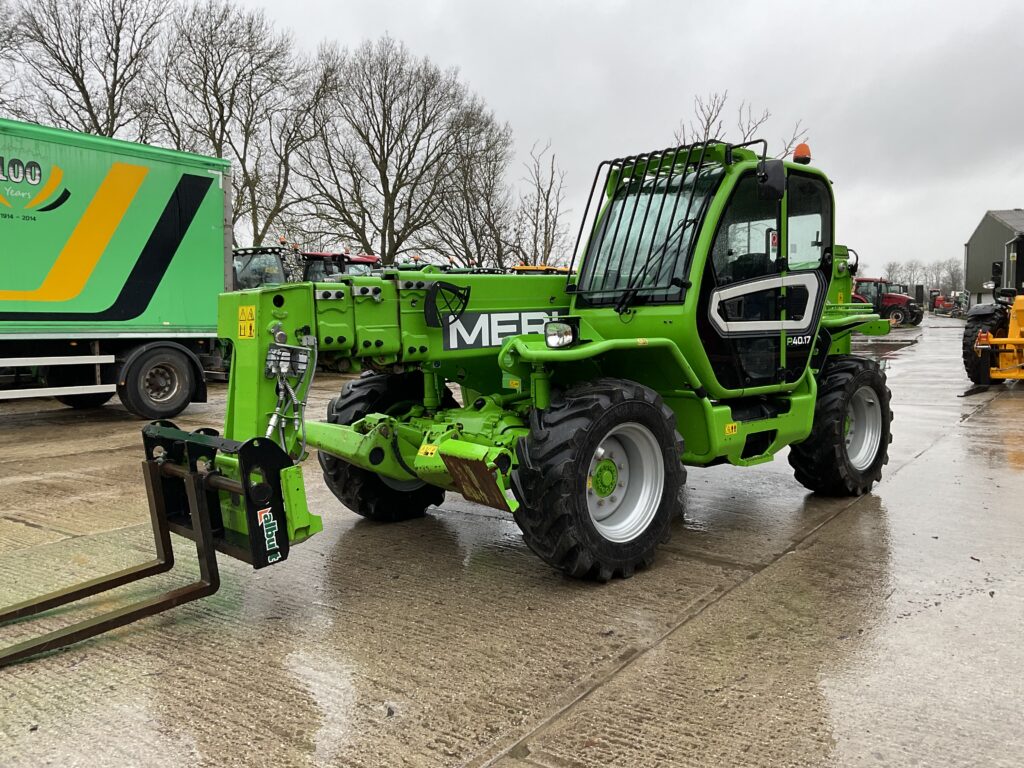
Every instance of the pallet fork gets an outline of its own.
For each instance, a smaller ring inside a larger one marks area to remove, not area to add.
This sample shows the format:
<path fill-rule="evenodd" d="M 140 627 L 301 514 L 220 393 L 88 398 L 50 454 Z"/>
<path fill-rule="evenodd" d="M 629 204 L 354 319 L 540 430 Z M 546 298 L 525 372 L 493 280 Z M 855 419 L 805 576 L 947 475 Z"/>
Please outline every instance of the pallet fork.
<path fill-rule="evenodd" d="M 175 565 L 171 531 L 194 541 L 201 575 L 197 581 L 43 635 L 0 649 L 0 667 L 67 646 L 215 593 L 221 585 L 216 556 L 217 550 L 260 568 L 285 559 L 289 550 L 286 536 L 278 550 L 268 553 L 264 547 L 265 533 L 260 527 L 272 521 L 287 531 L 279 472 L 293 462 L 270 440 L 251 440 L 244 443 L 219 438 L 215 430 L 202 429 L 188 434 L 168 422 L 155 422 L 143 430 L 147 458 L 142 464 L 156 553 L 153 560 L 0 610 L 0 625 L 15 622 L 169 571 Z M 228 494 L 245 508 L 250 527 L 248 538 L 223 527 L 220 498 L 222 493 Z M 262 482 L 244 485 L 214 469 L 217 452 L 230 455 L 238 464 L 241 478 L 255 472 Z"/>

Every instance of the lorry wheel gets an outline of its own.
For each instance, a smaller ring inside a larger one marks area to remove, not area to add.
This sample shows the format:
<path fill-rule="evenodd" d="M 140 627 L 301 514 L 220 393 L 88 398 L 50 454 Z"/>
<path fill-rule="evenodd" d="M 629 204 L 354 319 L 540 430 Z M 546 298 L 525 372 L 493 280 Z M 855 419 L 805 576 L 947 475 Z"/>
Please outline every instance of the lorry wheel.
<path fill-rule="evenodd" d="M 990 375 L 992 363 L 990 350 L 975 350 L 974 346 L 980 332 L 984 331 L 998 337 L 1006 334 L 1007 328 L 1000 328 L 999 318 L 992 316 L 974 316 L 967 318 L 962 341 L 962 357 L 965 370 L 970 380 L 976 385 L 990 385 L 992 380 Z"/>
<path fill-rule="evenodd" d="M 798 481 L 812 491 L 831 496 L 858 496 L 868 492 L 876 480 L 880 480 L 883 466 L 888 463 L 888 447 L 891 442 L 891 394 L 886 383 L 886 376 L 875 361 L 851 355 L 830 357 L 819 377 L 818 391 L 812 432 L 803 442 L 791 446 L 789 460 Z"/>
<path fill-rule="evenodd" d="M 422 517 L 430 506 L 440 505 L 445 497 L 445 490 L 418 480 L 397 481 L 355 466 L 321 450 L 318 455 L 328 489 L 350 510 L 368 519 L 380 522 L 396 522 Z M 375 374 L 369 373 L 345 385 L 340 395 L 328 405 L 327 419 L 329 423 L 349 425 L 372 413 L 400 413 L 423 401 L 423 380 L 421 374 Z M 448 390 L 442 397 L 442 408 L 457 408 L 458 404 Z"/>
<path fill-rule="evenodd" d="M 72 395 L 66 395 L 56 396 L 55 399 L 62 404 L 75 409 L 94 409 L 102 406 L 112 398 L 114 393 L 110 392 L 102 393 L 91 393 Z"/>
<path fill-rule="evenodd" d="M 157 347 L 143 353 L 133 360 L 122 376 L 122 383 L 118 383 L 117 394 L 128 411 L 139 417 L 153 420 L 173 417 L 186 408 L 190 403 L 194 385 L 192 365 L 186 355 L 176 349 L 168 347 Z"/>
<path fill-rule="evenodd" d="M 657 546 L 669 539 L 672 516 L 683 509 L 681 497 L 687 475 L 681 461 L 684 441 L 675 428 L 675 415 L 655 392 L 635 382 L 618 379 L 601 379 L 570 389 L 547 409 L 531 413 L 529 434 L 517 442 L 518 466 L 512 473 L 512 488 L 520 504 L 514 516 L 528 546 L 543 560 L 571 576 L 606 581 L 615 576 L 631 577 L 636 569 L 652 564 Z"/>
<path fill-rule="evenodd" d="M 43 380 L 48 387 L 67 387 L 88 385 L 96 383 L 95 376 L 91 369 L 80 366 L 54 366 L 47 369 L 43 375 Z M 78 394 L 56 395 L 54 399 L 66 406 L 76 409 L 94 409 L 102 406 L 113 397 L 113 393 L 84 393 Z"/>
<path fill-rule="evenodd" d="M 906 310 L 901 307 L 894 307 L 888 311 L 886 316 L 893 325 L 898 326 L 902 326 L 907 322 L 908 316 Z"/>

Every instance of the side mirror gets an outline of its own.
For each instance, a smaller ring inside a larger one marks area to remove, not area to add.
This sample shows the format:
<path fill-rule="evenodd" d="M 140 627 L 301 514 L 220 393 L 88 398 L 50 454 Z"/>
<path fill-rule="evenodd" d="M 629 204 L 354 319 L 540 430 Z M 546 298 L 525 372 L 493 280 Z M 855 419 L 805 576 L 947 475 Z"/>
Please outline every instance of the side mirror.
<path fill-rule="evenodd" d="M 761 160 L 757 168 L 758 192 L 759 199 L 781 201 L 784 195 L 786 187 L 785 167 L 782 160 L 777 159 Z"/>

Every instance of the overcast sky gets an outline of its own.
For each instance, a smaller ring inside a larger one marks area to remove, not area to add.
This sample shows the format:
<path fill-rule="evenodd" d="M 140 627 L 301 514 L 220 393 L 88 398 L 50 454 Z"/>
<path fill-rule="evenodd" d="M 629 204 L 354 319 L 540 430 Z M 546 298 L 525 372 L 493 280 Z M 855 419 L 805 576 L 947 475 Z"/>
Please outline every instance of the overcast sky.
<path fill-rule="evenodd" d="M 693 95 L 728 90 L 733 109 L 744 99 L 774 114 L 762 135 L 776 145 L 799 117 L 808 129 L 814 163 L 833 178 L 837 203 L 837 241 L 855 247 L 873 274 L 889 261 L 961 257 L 965 243 L 986 209 L 1024 206 L 1024 2 L 1009 2 L 693 2 L 421 0 L 414 2 L 371 0 L 243 0 L 266 11 L 312 49 L 321 39 L 334 39 L 345 47 L 388 33 L 439 64 L 458 67 L 465 82 L 487 100 L 499 119 L 511 123 L 521 155 L 535 142 L 550 140 L 567 175 L 573 232 L 578 227 L 581 204 L 599 160 L 667 146 L 680 119 L 692 113 Z"/>

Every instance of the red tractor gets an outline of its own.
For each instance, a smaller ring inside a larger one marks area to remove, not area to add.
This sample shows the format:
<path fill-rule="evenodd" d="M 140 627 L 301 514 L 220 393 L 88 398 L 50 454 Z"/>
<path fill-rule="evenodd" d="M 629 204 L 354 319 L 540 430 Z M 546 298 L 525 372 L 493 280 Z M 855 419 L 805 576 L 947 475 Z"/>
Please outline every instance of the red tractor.
<path fill-rule="evenodd" d="M 302 281 L 307 282 L 318 282 L 327 281 L 339 275 L 366 275 L 381 267 L 381 258 L 377 255 L 322 252 L 301 252 L 301 257 L 305 265 Z"/>
<path fill-rule="evenodd" d="M 868 278 L 856 277 L 854 285 L 853 301 L 869 303 L 883 318 L 887 318 L 895 325 L 919 325 L 924 317 L 924 309 L 907 292 L 907 287 L 881 278 Z"/>

